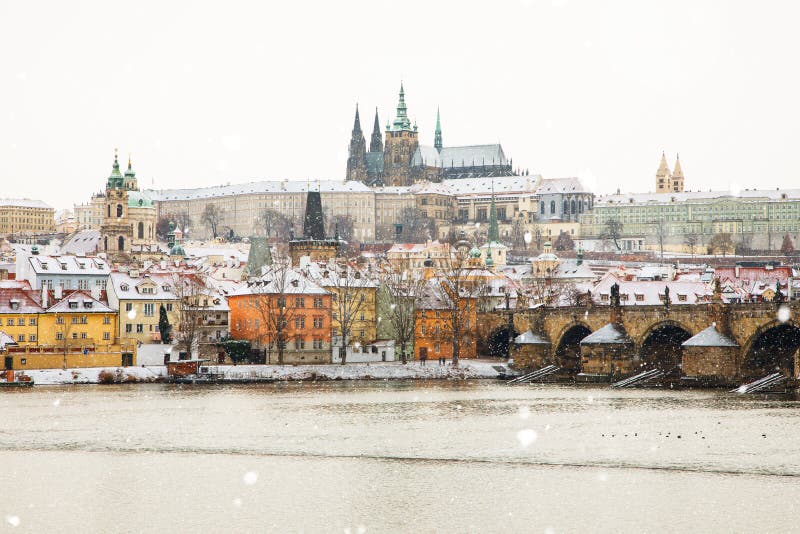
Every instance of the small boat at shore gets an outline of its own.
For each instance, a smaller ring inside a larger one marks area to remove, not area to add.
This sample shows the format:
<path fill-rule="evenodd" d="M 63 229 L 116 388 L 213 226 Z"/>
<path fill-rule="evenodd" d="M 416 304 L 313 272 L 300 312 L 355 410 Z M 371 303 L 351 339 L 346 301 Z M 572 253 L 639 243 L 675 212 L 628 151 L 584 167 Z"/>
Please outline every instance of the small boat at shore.
<path fill-rule="evenodd" d="M 5 381 L 0 381 L 0 388 L 10 388 L 31 387 L 34 385 L 34 381 L 26 375 L 21 373 L 15 376 L 14 370 L 6 370 L 4 374 Z"/>

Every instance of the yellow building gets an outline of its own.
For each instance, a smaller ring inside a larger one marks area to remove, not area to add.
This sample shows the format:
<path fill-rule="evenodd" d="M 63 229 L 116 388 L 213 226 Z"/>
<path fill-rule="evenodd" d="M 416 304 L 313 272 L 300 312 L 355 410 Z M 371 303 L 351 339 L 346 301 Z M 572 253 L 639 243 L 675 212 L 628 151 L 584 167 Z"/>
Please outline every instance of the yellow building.
<path fill-rule="evenodd" d="M 54 209 L 42 201 L 27 199 L 0 199 L 0 235 L 33 235 L 53 232 L 55 228 L 55 213 Z"/>
<path fill-rule="evenodd" d="M 133 269 L 129 273 L 115 272 L 111 274 L 109 288 L 109 303 L 111 307 L 119 310 L 119 317 L 117 335 L 121 338 L 127 338 L 143 343 L 160 343 L 161 339 L 158 325 L 161 305 L 164 305 L 170 324 L 175 326 L 179 320 L 179 300 L 174 291 L 173 275 L 169 274 L 140 273 Z"/>
<path fill-rule="evenodd" d="M 58 299 L 53 299 L 54 291 L 35 291 L 25 289 L 21 283 L 15 287 L 0 289 L 0 318 L 2 322 L 1 332 L 15 341 L 3 347 L 2 368 L 18 370 L 60 368 L 129 366 L 135 365 L 136 346 L 134 342 L 116 337 L 117 313 L 98 297 L 83 291 L 73 291 Z"/>

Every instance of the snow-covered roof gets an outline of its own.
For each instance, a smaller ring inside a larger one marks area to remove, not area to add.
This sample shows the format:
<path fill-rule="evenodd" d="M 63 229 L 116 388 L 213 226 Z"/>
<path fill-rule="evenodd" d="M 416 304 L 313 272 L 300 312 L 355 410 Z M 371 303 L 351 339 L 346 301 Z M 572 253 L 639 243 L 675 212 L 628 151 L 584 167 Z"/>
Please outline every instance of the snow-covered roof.
<path fill-rule="evenodd" d="M 595 206 L 600 206 L 637 203 L 658 204 L 670 204 L 692 202 L 705 202 L 716 199 L 766 200 L 774 201 L 787 200 L 800 200 L 800 189 L 756 189 L 748 190 L 732 191 L 696 191 L 676 192 L 609 195 L 596 197 Z"/>
<path fill-rule="evenodd" d="M 0 349 L 4 349 L 6 345 L 16 345 L 17 343 L 13 337 L 9 335 L 2 331 L 0 331 Z"/>
<path fill-rule="evenodd" d="M 63 254 L 69 254 L 86 255 L 96 252 L 99 248 L 101 237 L 99 230 L 93 229 L 79 231 L 72 235 L 61 247 L 60 252 Z"/>
<path fill-rule="evenodd" d="M 136 277 L 132 277 L 127 273 L 115 272 L 110 275 L 111 285 L 115 294 L 119 300 L 178 300 L 173 290 L 172 286 L 174 282 L 172 274 L 154 274 L 146 273 Z"/>
<path fill-rule="evenodd" d="M 538 334 L 534 334 L 530 329 L 522 334 L 517 336 L 513 341 L 517 344 L 529 344 L 548 345 L 552 344 L 547 340 Z"/>
<path fill-rule="evenodd" d="M 143 191 L 147 196 L 157 201 L 187 200 L 249 194 L 307 193 L 310 187 L 311 192 L 318 190 L 323 193 L 371 192 L 370 188 L 361 182 L 355 181 L 330 180 L 322 181 L 296 180 L 284 180 L 280 181 L 258 181 L 240 184 L 200 188 L 175 189 L 163 190 L 149 190 Z"/>
<path fill-rule="evenodd" d="M 284 269 L 276 267 L 268 271 L 263 275 L 241 284 L 236 290 L 229 294 L 230 297 L 255 295 L 274 294 L 307 295 L 305 294 L 322 295 L 329 293 L 323 287 L 306 277 L 296 269 Z"/>
<path fill-rule="evenodd" d="M 103 276 L 110 274 L 111 270 L 107 263 L 102 258 L 94 257 L 83 257 L 70 254 L 56 256 L 42 255 L 33 255 L 29 256 L 28 260 L 31 267 L 34 272 L 39 275 L 75 275 L 88 276 L 92 275 Z"/>
<path fill-rule="evenodd" d="M 411 166 L 420 166 L 453 168 L 477 166 L 488 166 L 507 165 L 508 163 L 500 144 L 477 145 L 444 147 L 439 151 L 434 146 L 419 145 L 412 158 Z"/>
<path fill-rule="evenodd" d="M 611 323 L 609 323 L 581 340 L 580 344 L 631 344 L 632 341 L 622 325 Z"/>
<path fill-rule="evenodd" d="M 738 347 L 737 343 L 718 331 L 714 325 L 711 325 L 686 341 L 681 345 L 688 347 Z"/>
<path fill-rule="evenodd" d="M 81 291 L 74 291 L 48 308 L 47 312 L 70 313 L 106 313 L 115 312 L 107 304 L 93 298 L 85 292 Z"/>
<path fill-rule="evenodd" d="M 16 314 L 37 313 L 44 312 L 40 304 L 38 298 L 39 294 L 36 292 L 16 287 L 2 287 L 0 290 L 0 314 Z"/>
<path fill-rule="evenodd" d="M 540 195 L 550 194 L 590 193 L 589 191 L 581 182 L 579 178 L 575 177 L 568 177 L 566 178 L 554 178 L 542 179 L 536 193 Z"/>
<path fill-rule="evenodd" d="M 39 200 L 29 199 L 25 198 L 21 199 L 5 198 L 0 198 L 0 207 L 26 207 L 31 208 L 54 209 L 44 202 Z"/>

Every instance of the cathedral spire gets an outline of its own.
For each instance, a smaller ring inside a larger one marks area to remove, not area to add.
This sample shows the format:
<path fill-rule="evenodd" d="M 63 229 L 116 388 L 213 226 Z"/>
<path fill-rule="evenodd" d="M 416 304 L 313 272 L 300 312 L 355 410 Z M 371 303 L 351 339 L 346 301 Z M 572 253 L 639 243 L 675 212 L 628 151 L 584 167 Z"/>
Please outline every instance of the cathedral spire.
<path fill-rule="evenodd" d="M 404 96 L 404 89 L 402 80 L 399 95 L 399 99 L 397 107 L 397 114 L 393 124 L 393 131 L 404 130 L 411 130 L 411 124 L 407 114 L 407 108 Z"/>
<path fill-rule="evenodd" d="M 676 156 L 676 161 L 672 175 L 673 179 L 678 178 L 684 178 L 683 174 L 682 169 L 680 164 L 679 155 Z"/>
<path fill-rule="evenodd" d="M 378 114 L 378 110 L 376 106 L 374 124 L 371 139 L 370 145 L 369 152 L 382 152 L 384 148 L 379 119 Z"/>
<path fill-rule="evenodd" d="M 367 182 L 366 157 L 366 142 L 363 133 L 361 129 L 358 105 L 356 105 L 356 109 L 353 129 L 349 146 L 349 151 L 347 163 L 346 180 L 354 180 L 363 182 Z"/>
<path fill-rule="evenodd" d="M 440 112 L 437 106 L 437 113 L 435 133 L 434 140 L 434 147 L 438 150 L 440 153 L 443 147 L 442 134 L 440 120 Z"/>
<path fill-rule="evenodd" d="M 359 113 L 358 104 L 356 104 L 355 118 L 354 121 L 353 133 L 354 135 L 357 133 L 361 133 L 361 129 Z"/>
<path fill-rule="evenodd" d="M 672 191 L 671 182 L 671 176 L 664 152 L 662 150 L 662 156 L 656 175 L 656 192 L 660 193 Z"/>
<path fill-rule="evenodd" d="M 496 207 L 495 203 L 494 184 L 494 180 L 492 179 L 491 193 L 490 214 L 489 212 L 490 219 L 490 223 L 488 237 L 491 247 L 491 243 L 499 243 L 500 241 Z"/>
<path fill-rule="evenodd" d="M 118 149 L 115 148 L 114 158 L 114 162 L 112 166 L 112 172 L 108 178 L 107 183 L 107 187 L 113 189 L 122 187 L 123 183 L 123 177 L 121 173 L 118 158 Z"/>

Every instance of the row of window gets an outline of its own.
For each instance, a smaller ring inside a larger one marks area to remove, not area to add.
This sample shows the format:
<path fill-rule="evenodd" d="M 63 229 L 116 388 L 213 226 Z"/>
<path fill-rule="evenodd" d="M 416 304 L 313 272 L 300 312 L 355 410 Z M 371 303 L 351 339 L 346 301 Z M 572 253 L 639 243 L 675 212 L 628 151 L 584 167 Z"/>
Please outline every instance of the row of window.
<path fill-rule="evenodd" d="M 87 332 L 71 332 L 71 339 L 75 340 L 78 339 L 88 339 L 88 335 Z M 65 333 L 60 331 L 56 332 L 56 339 L 61 340 L 65 339 Z M 103 340 L 108 341 L 111 339 L 111 332 L 103 332 Z"/>

